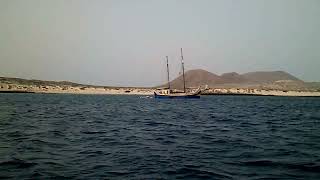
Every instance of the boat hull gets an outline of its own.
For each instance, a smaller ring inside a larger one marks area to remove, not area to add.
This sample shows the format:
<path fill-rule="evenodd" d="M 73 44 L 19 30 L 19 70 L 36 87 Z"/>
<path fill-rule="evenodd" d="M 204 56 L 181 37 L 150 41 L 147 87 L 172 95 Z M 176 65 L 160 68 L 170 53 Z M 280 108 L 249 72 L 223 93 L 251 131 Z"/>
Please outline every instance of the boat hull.
<path fill-rule="evenodd" d="M 160 99 L 198 99 L 201 97 L 198 95 L 171 95 L 173 94 L 167 95 L 162 95 L 155 93 L 154 92 L 154 97 Z"/>

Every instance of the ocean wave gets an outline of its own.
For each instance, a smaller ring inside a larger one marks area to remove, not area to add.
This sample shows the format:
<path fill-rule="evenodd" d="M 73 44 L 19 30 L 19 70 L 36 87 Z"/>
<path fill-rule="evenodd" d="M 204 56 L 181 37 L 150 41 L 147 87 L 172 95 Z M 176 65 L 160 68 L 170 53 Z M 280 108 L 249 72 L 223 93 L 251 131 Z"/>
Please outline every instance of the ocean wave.
<path fill-rule="evenodd" d="M 1 161 L 0 163 L 0 167 L 9 167 L 24 168 L 29 168 L 34 166 L 38 164 L 34 162 L 31 162 L 15 158 L 10 160 L 5 161 Z"/>

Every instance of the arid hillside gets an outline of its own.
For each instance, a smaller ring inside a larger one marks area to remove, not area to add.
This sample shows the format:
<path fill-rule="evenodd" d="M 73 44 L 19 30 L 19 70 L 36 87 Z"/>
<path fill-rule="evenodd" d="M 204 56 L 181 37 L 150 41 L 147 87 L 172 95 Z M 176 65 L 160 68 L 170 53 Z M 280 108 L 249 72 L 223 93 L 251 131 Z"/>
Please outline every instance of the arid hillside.
<path fill-rule="evenodd" d="M 219 76 L 219 75 L 200 69 L 190 70 L 185 73 L 186 87 L 193 88 L 200 87 L 200 86 L 204 87 L 215 88 L 220 87 L 224 88 L 233 87 L 237 87 L 241 88 L 250 87 L 270 89 L 276 89 L 285 90 L 283 89 L 292 90 L 299 90 L 318 89 L 320 88 L 317 83 L 307 83 L 288 73 L 283 71 L 262 71 L 252 72 L 241 74 L 235 72 L 225 73 Z M 175 89 L 183 89 L 183 78 L 181 74 L 180 76 L 170 82 L 171 87 Z M 160 87 L 168 87 L 168 84 L 165 84 Z"/>

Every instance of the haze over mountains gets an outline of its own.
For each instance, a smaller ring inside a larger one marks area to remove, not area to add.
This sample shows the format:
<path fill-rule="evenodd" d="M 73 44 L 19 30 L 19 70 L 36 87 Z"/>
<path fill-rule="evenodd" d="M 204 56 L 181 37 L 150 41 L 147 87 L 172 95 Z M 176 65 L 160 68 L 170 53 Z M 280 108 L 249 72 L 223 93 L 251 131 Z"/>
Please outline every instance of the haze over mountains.
<path fill-rule="evenodd" d="M 194 70 L 190 70 L 185 73 L 186 87 L 197 87 L 201 86 L 216 87 L 243 87 L 250 86 L 267 85 L 278 84 L 278 85 L 286 83 L 286 85 L 290 84 L 299 87 L 303 87 L 307 84 L 305 82 L 290 74 L 286 72 L 282 71 L 262 71 L 252 72 L 241 74 L 235 72 L 225 73 L 219 76 L 219 75 L 200 69 L 196 69 Z M 174 88 L 179 89 L 183 87 L 183 78 L 184 77 L 180 76 L 170 82 L 171 87 Z M 162 86 L 168 86 L 166 84 Z"/>

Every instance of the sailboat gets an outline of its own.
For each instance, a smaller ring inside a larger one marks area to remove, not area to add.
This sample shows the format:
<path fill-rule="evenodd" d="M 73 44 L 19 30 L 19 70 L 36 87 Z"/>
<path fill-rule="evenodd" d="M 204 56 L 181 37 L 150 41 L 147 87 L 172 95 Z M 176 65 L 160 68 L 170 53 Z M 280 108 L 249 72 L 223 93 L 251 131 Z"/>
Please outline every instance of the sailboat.
<path fill-rule="evenodd" d="M 196 98 L 200 98 L 201 89 L 199 87 L 196 91 L 192 92 L 186 92 L 186 86 L 184 69 L 184 65 L 183 52 L 181 47 L 181 61 L 183 76 L 183 92 L 173 92 L 171 89 L 170 84 L 169 67 L 168 56 L 166 56 L 167 64 L 167 71 L 168 89 L 160 91 L 155 91 L 154 93 L 154 97 L 157 98 L 171 98 L 169 99 L 176 98 L 185 99 L 190 98 L 194 99 Z"/>

